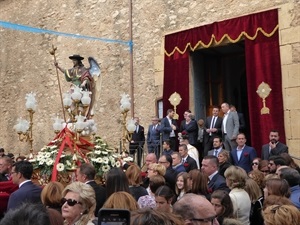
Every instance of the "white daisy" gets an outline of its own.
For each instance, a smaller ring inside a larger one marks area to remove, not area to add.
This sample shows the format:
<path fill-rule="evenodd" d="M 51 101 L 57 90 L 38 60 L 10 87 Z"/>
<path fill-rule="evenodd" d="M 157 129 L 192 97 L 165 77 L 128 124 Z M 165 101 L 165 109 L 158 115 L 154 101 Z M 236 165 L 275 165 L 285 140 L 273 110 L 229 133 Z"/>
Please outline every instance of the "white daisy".
<path fill-rule="evenodd" d="M 101 151 L 100 150 L 96 150 L 94 153 L 98 155 L 102 154 L 101 153 Z"/>
<path fill-rule="evenodd" d="M 103 161 L 103 159 L 99 157 L 99 158 L 96 159 L 97 164 L 98 163 L 102 163 Z"/>
<path fill-rule="evenodd" d="M 53 165 L 54 161 L 52 159 L 48 159 L 46 162 L 47 165 L 49 166 Z"/>
<path fill-rule="evenodd" d="M 110 166 L 109 165 L 106 165 L 102 166 L 102 171 L 104 172 L 108 172 L 110 170 Z"/>
<path fill-rule="evenodd" d="M 56 166 L 57 171 L 59 171 L 59 172 L 64 170 L 65 167 L 63 163 L 58 163 Z"/>
<path fill-rule="evenodd" d="M 104 164 L 108 164 L 109 162 L 109 161 L 108 157 L 103 157 L 103 162 Z"/>
<path fill-rule="evenodd" d="M 120 161 L 116 161 L 115 165 L 116 167 L 120 167 L 121 165 Z"/>

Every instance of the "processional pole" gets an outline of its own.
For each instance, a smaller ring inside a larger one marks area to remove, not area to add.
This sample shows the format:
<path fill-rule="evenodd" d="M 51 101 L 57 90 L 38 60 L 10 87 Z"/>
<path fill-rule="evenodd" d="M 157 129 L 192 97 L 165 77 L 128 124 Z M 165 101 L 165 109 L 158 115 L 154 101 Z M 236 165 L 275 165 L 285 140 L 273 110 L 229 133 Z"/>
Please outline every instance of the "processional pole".
<path fill-rule="evenodd" d="M 58 72 L 58 68 L 56 67 L 55 66 L 56 70 L 57 78 L 58 82 L 60 97 L 62 106 L 64 121 L 66 122 L 65 110 L 64 107 L 62 95 L 60 81 Z M 55 64 L 56 62 L 56 57 L 55 53 L 57 49 L 58 48 L 53 46 L 55 45 L 52 44 L 52 48 L 49 52 L 52 56 L 53 54 L 54 60 Z"/>

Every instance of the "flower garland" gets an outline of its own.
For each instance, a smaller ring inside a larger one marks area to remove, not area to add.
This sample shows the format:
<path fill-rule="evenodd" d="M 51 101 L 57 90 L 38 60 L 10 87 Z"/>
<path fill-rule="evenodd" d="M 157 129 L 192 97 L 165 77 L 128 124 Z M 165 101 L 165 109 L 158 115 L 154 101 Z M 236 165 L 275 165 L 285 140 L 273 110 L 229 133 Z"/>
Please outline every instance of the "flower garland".
<path fill-rule="evenodd" d="M 54 145 L 50 146 L 44 146 L 37 154 L 35 158 L 29 160 L 33 165 L 33 169 L 40 169 L 40 175 L 45 175 L 49 177 L 51 176 L 55 160 L 58 153 L 58 146 Z M 63 153 L 60 158 L 59 162 L 56 167 L 57 171 L 60 172 L 65 172 L 68 170 L 72 170 L 72 155 L 68 155 L 64 153 Z"/>
<path fill-rule="evenodd" d="M 108 147 L 107 143 L 105 143 L 101 137 L 97 136 L 96 136 L 94 140 L 94 144 L 95 144 L 93 151 L 89 153 L 86 155 L 90 162 L 95 168 L 96 172 L 96 176 L 101 177 L 111 169 L 111 168 L 116 167 L 120 167 L 121 165 L 120 161 L 119 160 L 122 156 L 116 152 L 112 149 Z"/>

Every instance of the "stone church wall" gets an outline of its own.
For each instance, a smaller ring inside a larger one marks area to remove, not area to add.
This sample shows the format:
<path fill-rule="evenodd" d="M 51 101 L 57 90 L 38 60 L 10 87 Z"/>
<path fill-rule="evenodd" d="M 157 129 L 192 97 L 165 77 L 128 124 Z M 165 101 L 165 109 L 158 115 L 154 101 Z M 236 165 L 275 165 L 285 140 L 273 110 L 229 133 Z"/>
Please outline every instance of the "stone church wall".
<path fill-rule="evenodd" d="M 68 56 L 74 54 L 79 54 L 85 57 L 84 64 L 88 67 L 87 56 L 94 56 L 100 64 L 102 71 L 100 96 L 97 100 L 94 119 L 97 121 L 99 133 L 111 146 L 118 147 L 121 135 L 120 114 L 119 106 L 120 94 L 130 92 L 130 55 L 129 46 L 125 44 L 130 40 L 129 31 L 129 1 L 87 0 L 66 1 L 50 0 L 0 0 L 0 20 L 48 30 L 100 38 L 105 40 L 78 39 L 50 34 L 40 34 L 8 29 L 0 27 L 0 77 L 1 81 L 0 98 L 2 102 L 0 112 L 0 145 L 10 152 L 26 154 L 29 148 L 28 144 L 19 142 L 18 137 L 13 127 L 20 116 L 27 117 L 25 109 L 25 94 L 32 91 L 37 93 L 38 108 L 34 116 L 34 147 L 36 151 L 53 139 L 52 118 L 56 117 L 57 113 L 62 117 L 62 112 L 59 94 L 58 82 L 52 56 L 48 52 L 51 48 L 52 44 L 57 47 L 57 62 L 64 68 L 69 68 L 73 65 Z M 144 0 L 142 1 L 132 1 L 133 64 L 134 96 L 134 114 L 140 117 L 141 124 L 147 128 L 151 118 L 156 112 L 155 104 L 157 99 L 162 97 L 163 72 L 163 45 L 164 35 L 214 22 L 275 8 L 279 8 L 281 54 L 282 58 L 283 88 L 287 142 L 294 155 L 300 155 L 300 126 L 298 118 L 300 117 L 299 96 L 300 47 L 299 32 L 300 28 L 299 1 L 277 0 L 254 1 L 242 0 L 207 1 L 192 0 L 182 1 Z M 69 85 L 60 73 L 60 80 L 63 92 L 68 91 Z M 115 40 L 125 41 L 121 44 Z"/>

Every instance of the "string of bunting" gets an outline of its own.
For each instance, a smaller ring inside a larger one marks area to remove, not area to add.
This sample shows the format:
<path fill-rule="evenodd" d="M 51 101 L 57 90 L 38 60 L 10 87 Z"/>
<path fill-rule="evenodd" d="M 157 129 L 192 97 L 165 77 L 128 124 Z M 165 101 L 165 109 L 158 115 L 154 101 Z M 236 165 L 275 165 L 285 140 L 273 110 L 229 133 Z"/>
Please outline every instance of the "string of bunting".
<path fill-rule="evenodd" d="M 67 33 L 50 30 L 33 27 L 9 22 L 3 21 L 0 20 L 0 27 L 6 28 L 9 29 L 21 31 L 33 33 L 48 34 L 52 34 L 52 35 L 69 37 L 74 38 L 85 39 L 89 40 L 100 41 L 108 43 L 115 43 L 125 45 L 130 47 L 130 51 L 132 48 L 132 46 L 133 44 L 131 40 L 130 41 L 126 41 L 110 39 L 95 37 L 77 34 Z"/>

